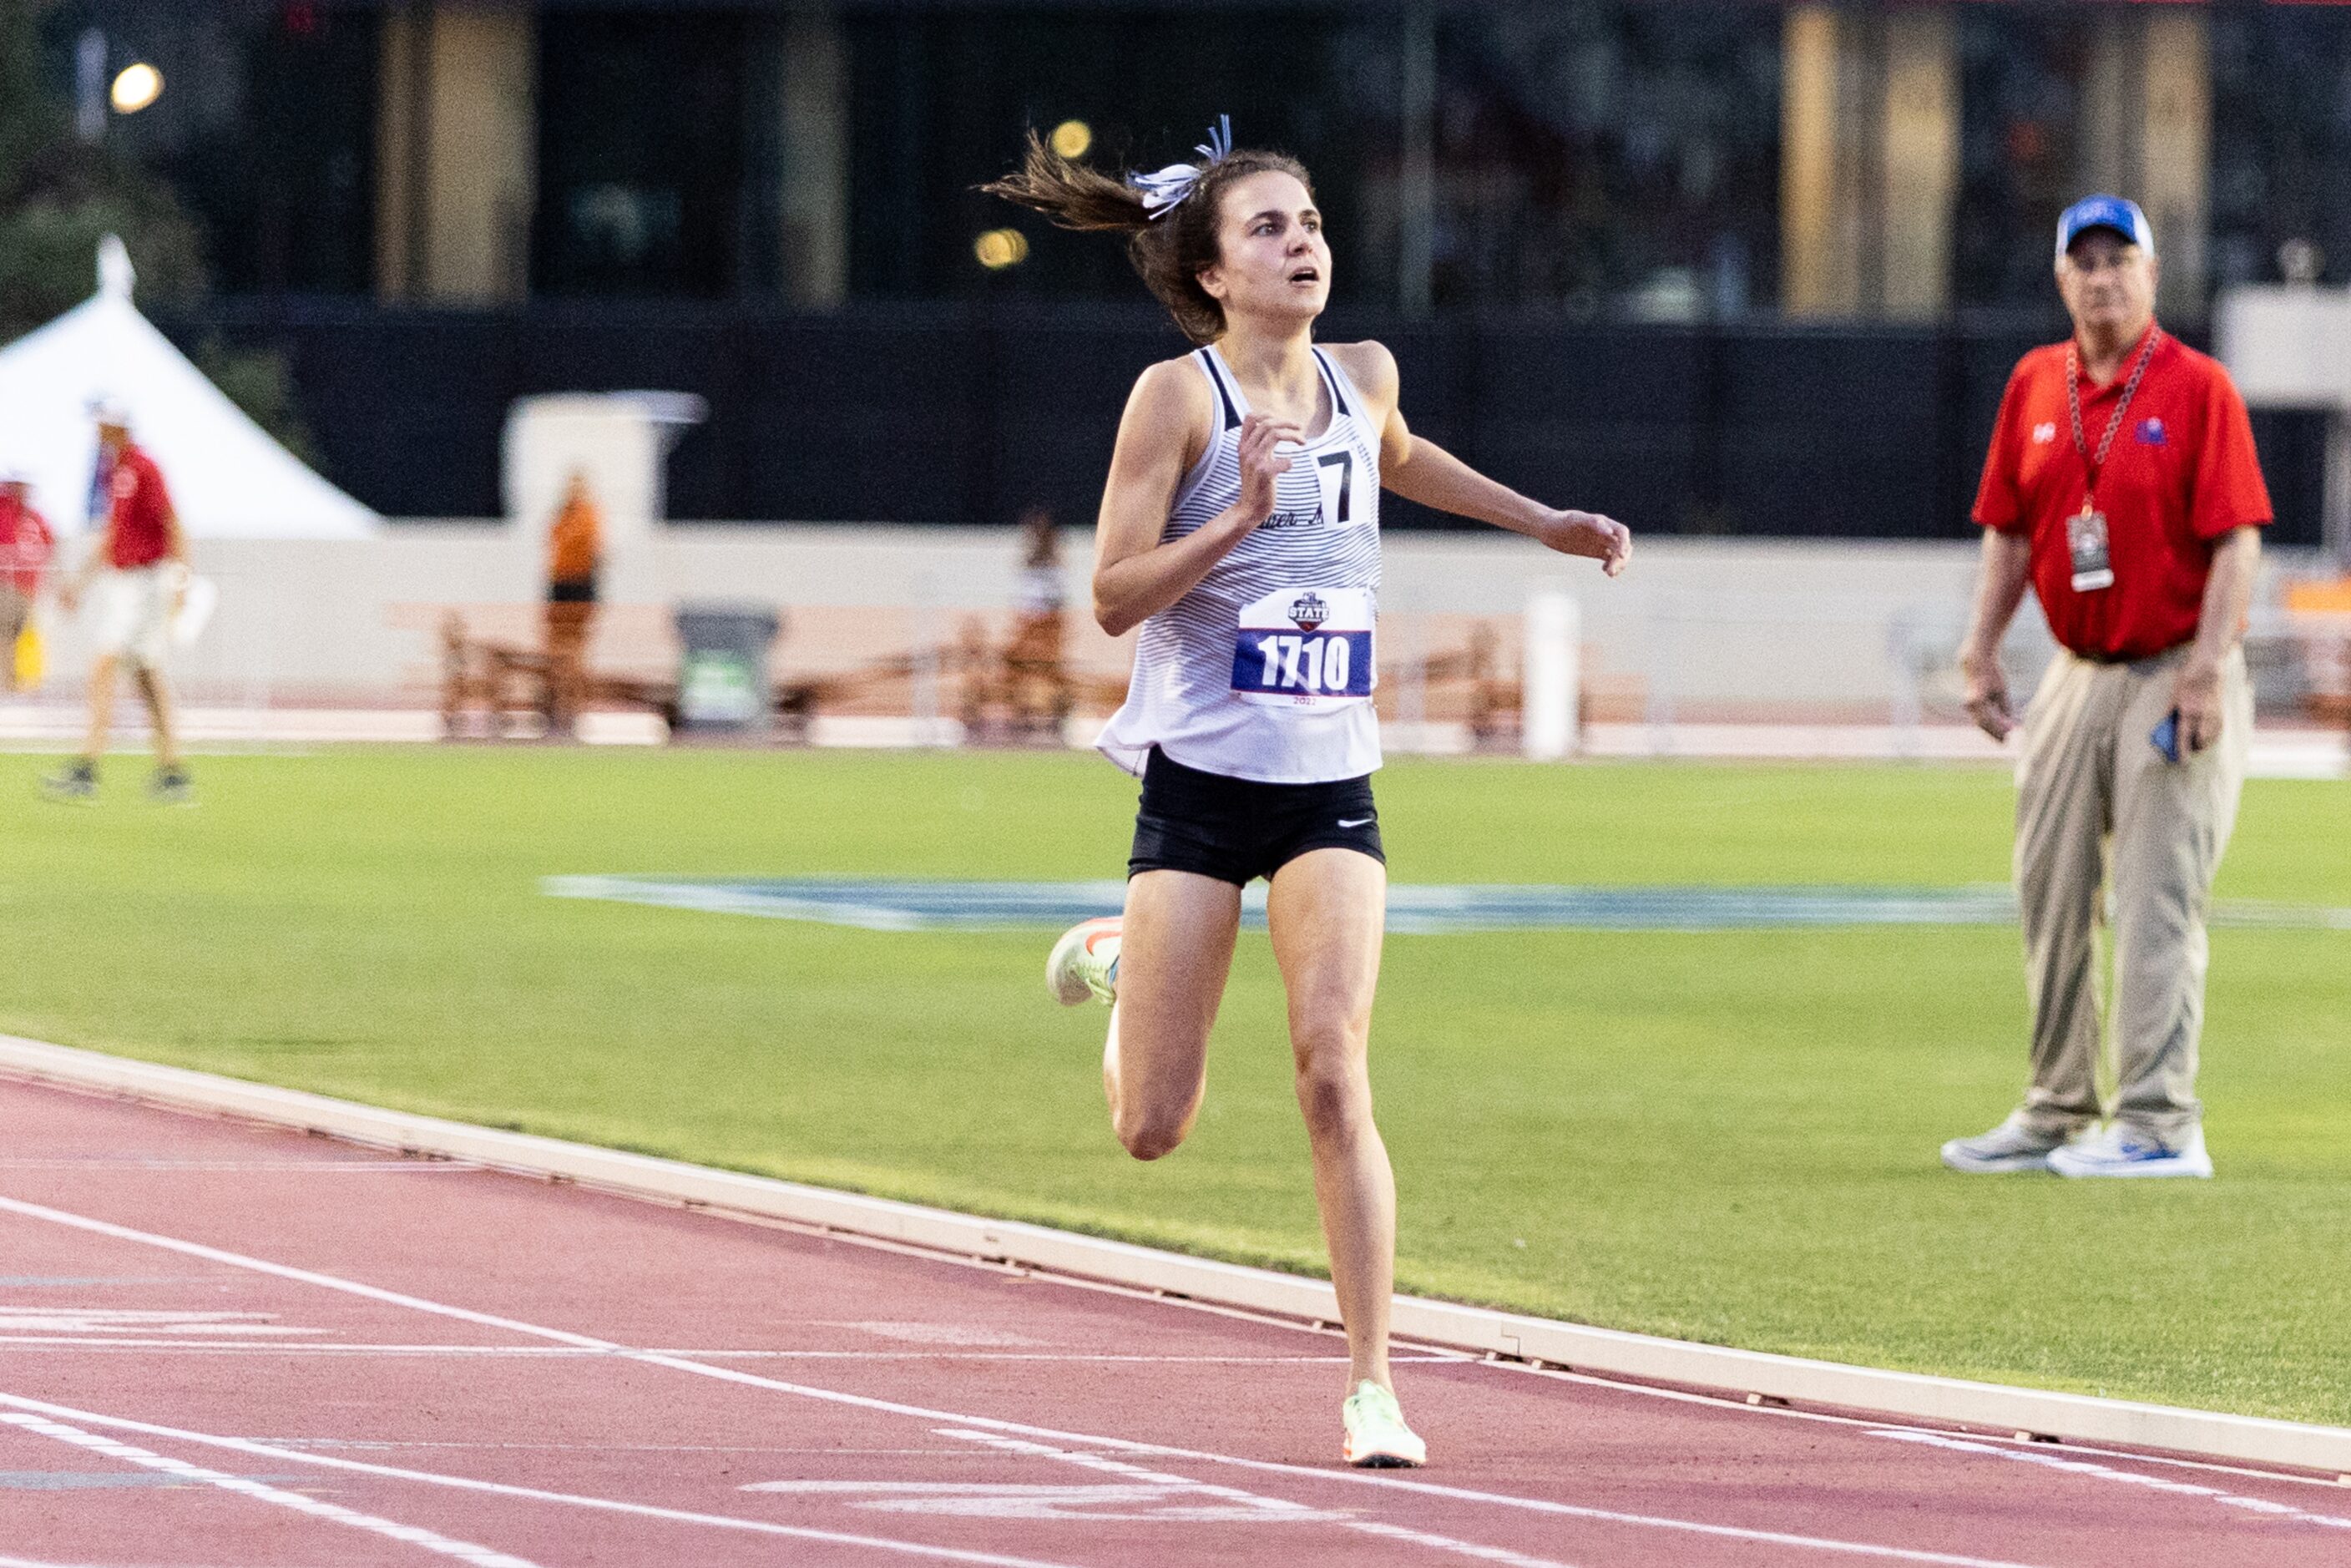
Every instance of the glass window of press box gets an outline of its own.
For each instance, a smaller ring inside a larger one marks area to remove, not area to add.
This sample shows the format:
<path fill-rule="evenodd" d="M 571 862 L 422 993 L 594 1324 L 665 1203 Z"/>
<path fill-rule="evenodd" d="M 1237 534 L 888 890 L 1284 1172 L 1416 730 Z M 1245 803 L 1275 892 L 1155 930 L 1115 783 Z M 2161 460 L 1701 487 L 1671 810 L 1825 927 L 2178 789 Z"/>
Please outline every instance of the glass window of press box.
<path fill-rule="evenodd" d="M 1423 9 L 862 15 L 852 22 L 852 288 L 859 295 L 940 296 L 994 287 L 1029 295 L 1134 298 L 1136 287 L 1116 246 L 1061 233 L 974 192 L 1015 157 L 1023 128 L 1068 125 L 1092 162 L 1122 168 L 1188 159 L 1209 111 L 1230 112 L 1238 140 L 1294 152 L 1312 172 L 1338 257 L 1342 302 L 1375 308 L 1416 303 L 1402 273 L 1408 246 L 1426 256 L 1433 304 L 1592 311 L 1614 308 L 1670 319 L 1740 314 L 1771 300 L 1775 268 L 1778 11 L 1770 5 L 1512 5 Z M 977 237 L 1002 226 L 1020 233 L 1019 260 L 978 253 Z M 1409 167 L 1416 134 L 1428 172 L 1427 201 L 1416 209 Z"/>
<path fill-rule="evenodd" d="M 214 288 L 226 293 L 365 293 L 372 287 L 379 16 L 371 9 L 317 4 L 177 5 L 169 0 L 71 0 L 37 9 L 47 78 L 70 112 L 78 98 L 91 98 L 89 125 L 117 150 L 162 177 L 201 226 L 207 269 Z M 135 113 L 109 113 L 106 91 L 122 71 L 141 62 L 160 72 L 162 91 Z"/>
<path fill-rule="evenodd" d="M 1423 254 L 1428 303 L 1668 320 L 1740 318 L 1778 305 L 1784 5 L 1625 0 L 1374 5 L 855 4 L 812 11 L 783 5 L 547 0 L 528 12 L 528 136 L 519 279 L 538 294 L 796 298 L 1136 298 L 1116 246 L 1060 233 L 973 190 L 1012 160 L 1024 128 L 1074 124 L 1089 159 L 1115 166 L 1184 157 L 1211 113 L 1230 111 L 1242 139 L 1293 150 L 1313 168 L 1342 262 L 1342 303 L 1375 310 L 1418 303 L 1406 259 Z M 427 7 L 376 0 L 54 0 L 38 16 L 51 82 L 70 96 L 79 37 L 102 30 L 107 77 L 137 59 L 160 68 L 166 88 L 152 108 L 106 120 L 106 137 L 166 178 L 202 225 L 214 284 L 225 294 L 367 294 L 379 288 L 387 28 Z M 2128 24 L 2171 6 L 1963 4 L 1955 13 L 1961 125 L 1949 301 L 1959 309 L 2050 311 L 2045 241 L 2057 212 L 2116 151 L 2100 96 L 2142 89 L 2151 62 L 2113 47 Z M 2235 4 L 2199 8 L 2209 135 L 2196 315 L 2215 287 L 2282 276 L 2282 258 L 2327 282 L 2351 279 L 2351 6 Z M 795 245 L 831 250 L 838 285 L 813 296 L 794 290 Z M 796 208 L 814 169 L 829 184 L 813 241 Z M 1019 231 L 1018 258 L 976 243 L 998 227 Z M 810 73 L 812 16 L 831 64 Z"/>

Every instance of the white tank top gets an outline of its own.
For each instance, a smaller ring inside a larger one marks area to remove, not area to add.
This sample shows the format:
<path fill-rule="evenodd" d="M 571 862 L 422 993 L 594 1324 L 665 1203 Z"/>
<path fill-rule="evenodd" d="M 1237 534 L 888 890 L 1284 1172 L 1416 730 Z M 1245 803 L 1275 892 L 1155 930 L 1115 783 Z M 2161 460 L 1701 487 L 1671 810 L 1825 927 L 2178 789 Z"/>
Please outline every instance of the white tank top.
<path fill-rule="evenodd" d="M 1141 774 L 1152 745 L 1189 768 L 1261 782 L 1310 783 L 1361 777 L 1381 763 L 1373 695 L 1380 572 L 1378 433 L 1344 369 L 1318 349 L 1312 351 L 1332 403 L 1325 431 L 1301 447 L 1283 447 L 1292 466 L 1277 479 L 1274 511 L 1179 601 L 1144 622 L 1126 700 L 1096 740 L 1098 748 L 1129 772 Z M 1161 542 L 1176 540 L 1206 525 L 1239 498 L 1239 428 L 1249 408 L 1228 365 L 1212 344 L 1191 356 L 1210 384 L 1217 426 L 1214 437 L 1176 493 Z"/>

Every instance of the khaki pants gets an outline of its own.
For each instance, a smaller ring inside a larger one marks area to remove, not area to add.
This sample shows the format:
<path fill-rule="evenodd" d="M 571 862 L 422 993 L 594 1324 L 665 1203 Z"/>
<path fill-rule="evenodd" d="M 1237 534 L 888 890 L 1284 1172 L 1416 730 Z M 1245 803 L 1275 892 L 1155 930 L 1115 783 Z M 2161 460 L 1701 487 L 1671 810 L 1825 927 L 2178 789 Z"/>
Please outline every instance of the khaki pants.
<path fill-rule="evenodd" d="M 2189 650 L 2184 646 L 2131 664 L 2099 664 L 2060 652 L 2026 714 L 2018 788 L 2014 865 L 2033 1017 L 2028 1117 L 2038 1125 L 2068 1129 L 2100 1115 L 2096 1077 L 2102 1029 L 2095 929 L 2103 913 L 2112 923 L 2115 992 L 2110 1011 L 2118 1084 L 2111 1113 L 2116 1121 L 2175 1146 L 2201 1117 L 2194 1089 L 2209 949 L 2205 920 L 2211 883 L 2235 820 L 2247 766 L 2254 705 L 2241 652 L 2231 652 L 2222 668 L 2222 730 L 2216 743 L 2171 765 L 2151 747 L 2149 734 L 2171 710 L 2173 680 Z"/>

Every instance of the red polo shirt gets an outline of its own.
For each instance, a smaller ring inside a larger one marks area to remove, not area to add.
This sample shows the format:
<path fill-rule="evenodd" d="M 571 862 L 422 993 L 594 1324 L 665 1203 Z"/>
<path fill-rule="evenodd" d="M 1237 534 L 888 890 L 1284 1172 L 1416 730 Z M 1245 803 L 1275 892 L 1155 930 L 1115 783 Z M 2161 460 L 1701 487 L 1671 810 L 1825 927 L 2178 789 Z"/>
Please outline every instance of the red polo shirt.
<path fill-rule="evenodd" d="M 0 493 L 0 580 L 28 598 L 37 591 L 42 572 L 49 559 L 53 538 L 45 518 L 36 508 L 10 495 Z"/>
<path fill-rule="evenodd" d="M 168 520 L 172 510 L 163 478 L 153 461 L 137 446 L 125 444 L 116 458 L 110 479 L 111 565 L 120 570 L 152 565 L 169 553 Z"/>
<path fill-rule="evenodd" d="M 2067 397 L 2067 343 L 2044 346 L 2026 353 L 2011 376 L 2000 408 L 1973 514 L 1980 526 L 2030 537 L 2032 582 L 2054 637 L 2075 653 L 2105 659 L 2148 657 L 2193 638 L 2199 622 L 2214 539 L 2238 527 L 2267 525 L 2273 515 L 2244 404 L 2222 366 L 2166 334 L 2156 350 L 2101 471 L 2095 502 L 2106 519 L 2113 584 L 2101 590 L 2074 591 L 2066 519 L 2082 509 L 2088 469 L 2073 439 Z M 2144 343 L 2126 353 L 2115 382 L 2081 391 L 2084 439 L 2094 455 Z"/>

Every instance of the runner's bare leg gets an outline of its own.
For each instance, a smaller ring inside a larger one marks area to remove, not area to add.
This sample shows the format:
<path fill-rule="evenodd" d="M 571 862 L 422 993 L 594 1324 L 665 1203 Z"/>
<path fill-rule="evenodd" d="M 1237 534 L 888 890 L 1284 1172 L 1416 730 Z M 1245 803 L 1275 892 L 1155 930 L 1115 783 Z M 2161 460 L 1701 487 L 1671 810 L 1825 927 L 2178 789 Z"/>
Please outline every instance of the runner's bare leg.
<path fill-rule="evenodd" d="M 93 663 L 89 686 L 89 727 L 82 757 L 94 761 L 105 753 L 110 737 L 118 661 L 114 654 L 99 654 Z"/>
<path fill-rule="evenodd" d="M 167 770 L 176 768 L 180 761 L 171 690 L 162 673 L 142 663 L 133 665 L 135 677 L 150 715 L 154 735 L 153 748 L 157 768 Z"/>
<path fill-rule="evenodd" d="M 1394 1283 L 1395 1197 L 1391 1165 L 1374 1122 L 1367 1066 L 1368 1035 L 1384 931 L 1385 869 L 1376 859 L 1352 850 L 1333 848 L 1310 852 L 1286 863 L 1272 879 L 1268 918 L 1287 994 L 1298 1096 L 1306 1122 L 1332 1278 L 1350 1348 L 1349 1388 L 1365 1378 L 1393 1388 L 1388 1361 L 1388 1337 Z"/>
<path fill-rule="evenodd" d="M 1139 1159 L 1155 1159 L 1174 1150 L 1189 1132 L 1204 1094 L 1207 1040 L 1228 975 L 1239 921 L 1240 890 L 1229 882 L 1186 872 L 1156 869 L 1130 878 L 1121 936 L 1117 1003 L 1113 1009 L 1104 1059 L 1104 1083 L 1114 1128 L 1123 1145 Z"/>

